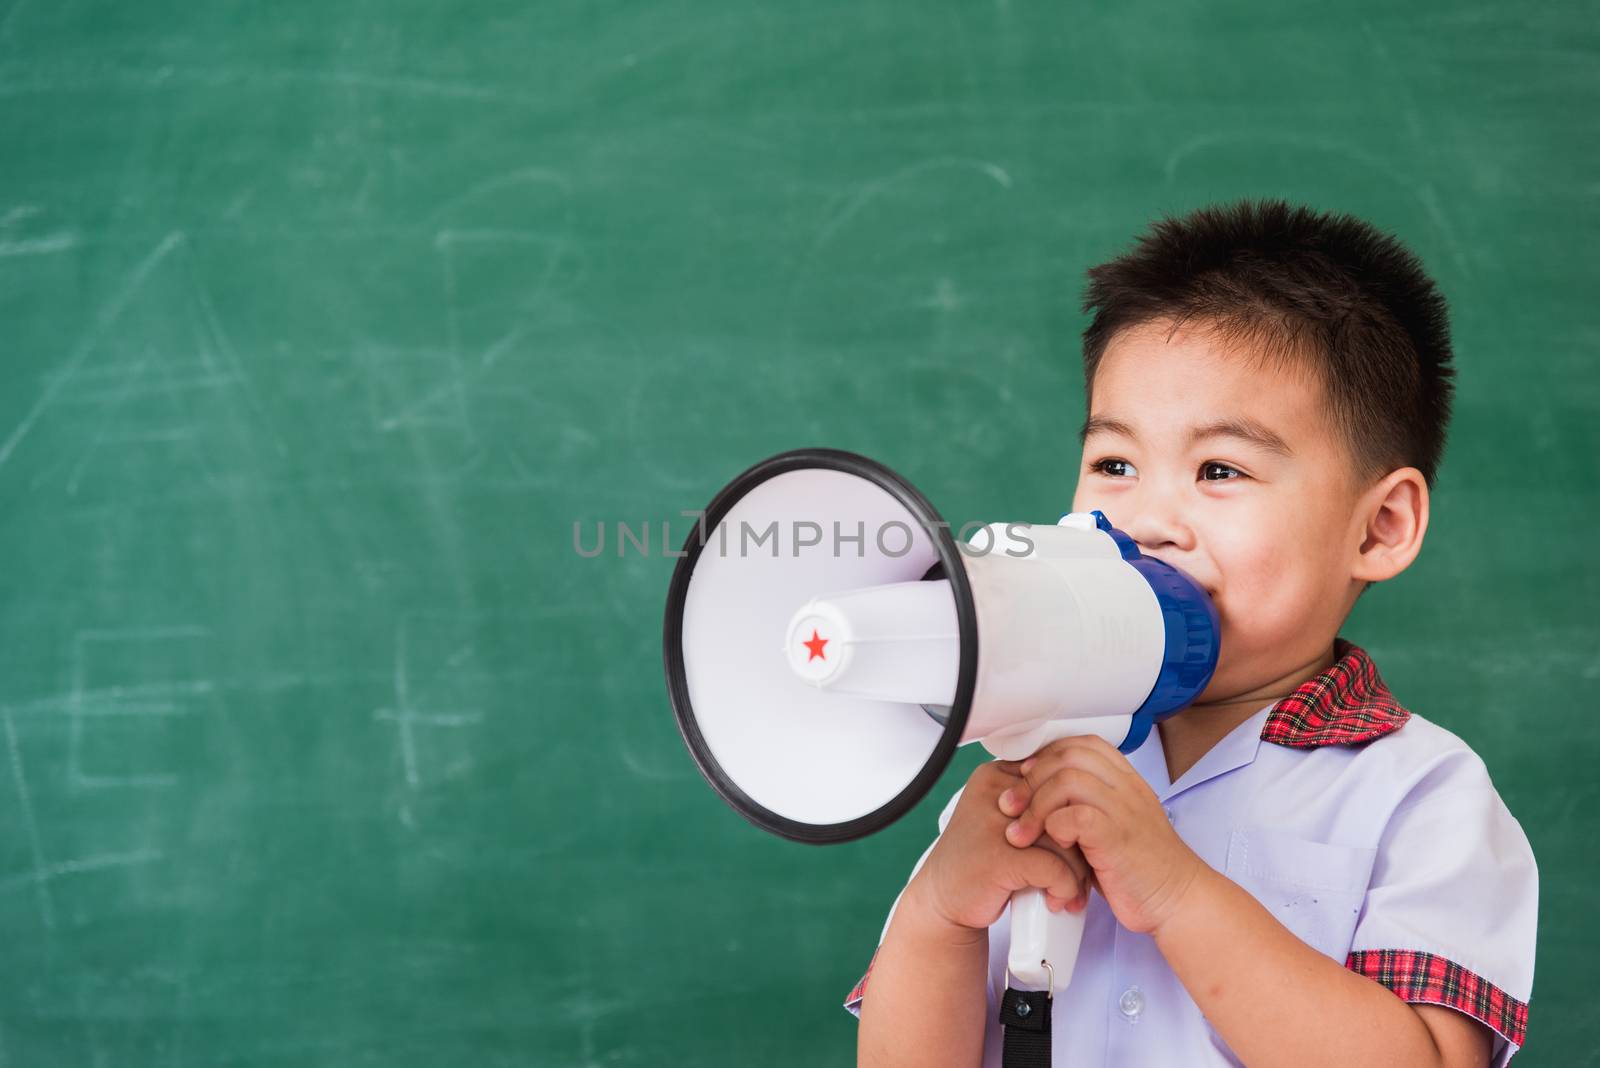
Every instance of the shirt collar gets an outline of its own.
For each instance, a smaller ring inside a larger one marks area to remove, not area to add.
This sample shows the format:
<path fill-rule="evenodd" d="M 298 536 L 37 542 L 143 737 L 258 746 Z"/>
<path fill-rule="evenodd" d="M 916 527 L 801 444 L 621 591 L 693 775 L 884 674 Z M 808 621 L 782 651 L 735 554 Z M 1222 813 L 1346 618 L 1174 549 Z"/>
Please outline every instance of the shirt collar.
<path fill-rule="evenodd" d="M 1261 743 L 1261 725 L 1271 706 L 1265 706 L 1249 719 L 1238 724 L 1174 781 L 1169 781 L 1162 737 L 1159 729 L 1151 731 L 1147 742 L 1128 756 L 1129 761 L 1146 780 L 1164 804 L 1196 786 L 1253 762 Z"/>
<path fill-rule="evenodd" d="M 1331 745 L 1363 745 L 1400 728 L 1411 714 L 1394 699 L 1369 656 L 1360 647 L 1337 637 L 1334 644 L 1335 663 L 1327 670 L 1308 681 L 1273 706 L 1259 735 L 1262 740 L 1293 748 L 1313 748 Z"/>

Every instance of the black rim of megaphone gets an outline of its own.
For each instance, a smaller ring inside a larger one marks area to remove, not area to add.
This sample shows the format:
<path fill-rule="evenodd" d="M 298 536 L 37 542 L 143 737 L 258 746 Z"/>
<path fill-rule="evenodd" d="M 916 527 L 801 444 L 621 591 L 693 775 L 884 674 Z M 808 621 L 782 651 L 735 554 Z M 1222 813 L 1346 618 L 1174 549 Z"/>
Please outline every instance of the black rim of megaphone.
<path fill-rule="evenodd" d="M 729 805 L 757 827 L 793 840 L 815 844 L 845 843 L 875 832 L 898 820 L 925 796 L 947 766 L 964 732 L 975 686 L 977 662 L 977 622 L 970 584 L 958 545 L 936 510 L 914 487 L 887 466 L 858 454 L 836 449 L 806 448 L 777 454 L 746 469 L 716 495 L 686 541 L 670 582 L 665 616 L 664 657 L 670 699 L 680 732 L 703 776 Z M 808 824 L 779 815 L 752 799 L 730 778 L 712 754 L 698 728 L 687 685 L 682 646 L 682 614 L 695 565 L 709 535 L 736 504 L 757 485 L 786 472 L 818 468 L 853 474 L 887 491 L 918 520 L 931 539 L 955 597 L 960 654 L 956 693 L 938 743 L 914 779 L 887 804 L 863 816 L 837 824 Z"/>

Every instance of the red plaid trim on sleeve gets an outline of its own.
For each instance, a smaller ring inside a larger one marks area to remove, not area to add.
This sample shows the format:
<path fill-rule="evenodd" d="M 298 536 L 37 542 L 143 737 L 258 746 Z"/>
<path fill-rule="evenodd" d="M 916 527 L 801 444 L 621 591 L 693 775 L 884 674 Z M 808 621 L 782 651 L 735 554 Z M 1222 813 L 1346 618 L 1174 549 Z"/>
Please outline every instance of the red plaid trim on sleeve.
<path fill-rule="evenodd" d="M 844 1007 L 848 1009 L 859 1004 L 863 997 L 870 974 L 877 955 L 876 950 L 865 972 L 848 994 L 844 1002 Z"/>
<path fill-rule="evenodd" d="M 1528 1006 L 1476 974 L 1446 958 L 1422 951 L 1384 949 L 1355 951 L 1348 955 L 1345 967 L 1379 983 L 1407 1002 L 1442 1005 L 1459 1011 L 1485 1024 L 1517 1046 L 1524 1046 Z"/>
<path fill-rule="evenodd" d="M 1337 660 L 1328 670 L 1307 681 L 1272 708 L 1261 733 L 1262 740 L 1289 747 L 1311 748 L 1329 745 L 1363 745 L 1401 727 L 1411 714 L 1392 697 L 1370 657 L 1359 647 L 1342 639 L 1335 639 L 1334 652 Z"/>

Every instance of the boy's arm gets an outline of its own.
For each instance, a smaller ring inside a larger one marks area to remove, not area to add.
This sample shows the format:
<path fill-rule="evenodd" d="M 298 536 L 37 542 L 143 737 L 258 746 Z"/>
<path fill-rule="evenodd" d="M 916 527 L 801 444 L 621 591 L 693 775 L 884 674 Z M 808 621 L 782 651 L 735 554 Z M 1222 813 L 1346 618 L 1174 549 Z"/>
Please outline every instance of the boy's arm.
<path fill-rule="evenodd" d="M 1486 1027 L 1452 1009 L 1406 1003 L 1375 982 L 1352 971 L 1301 941 L 1245 890 L 1202 862 L 1176 910 L 1150 932 L 1171 967 L 1211 1024 L 1243 1062 L 1251 1068 L 1313 1068 L 1320 1065 L 1391 1064 L 1433 1068 L 1481 1068 L 1489 1063 L 1492 1039 Z"/>
<path fill-rule="evenodd" d="M 1410 1005 L 1305 944 L 1240 887 L 1208 867 L 1183 896 L 1182 907 L 1151 933 L 1164 956 L 1218 1033 L 1249 1068 L 1310 1068 L 1315 1065 L 1394 1064 L 1417 1068 L 1462 1068 L 1489 1064 L 1490 1040 L 1486 1028 L 1449 1008 Z M 926 905 L 922 885 L 913 879 L 897 909 L 871 968 L 871 996 L 862 999 L 858 1050 L 859 1068 L 917 1065 L 971 1067 L 981 1063 L 986 1020 L 987 932 L 948 923 Z"/>
<path fill-rule="evenodd" d="M 1391 1064 L 1432 1068 L 1477 1068 L 1488 1063 L 1493 1041 L 1484 1025 L 1447 1007 L 1415 1006 L 1301 941 L 1245 890 L 1206 864 L 1173 830 L 1158 798 L 1125 757 L 1100 739 L 1087 737 L 1055 741 L 1020 766 L 1024 782 L 999 796 L 1002 812 L 1018 817 L 1005 833 L 1014 846 L 1029 847 L 1043 835 L 1063 847 L 1078 846 L 1093 868 L 1095 882 L 1120 923 L 1130 931 L 1149 933 L 1210 1023 L 1249 1068 L 1317 1068 L 1324 1065 Z"/>
<path fill-rule="evenodd" d="M 914 878 L 902 898 L 871 966 L 870 995 L 862 998 L 858 1042 L 858 1067 L 873 1068 L 906 1065 L 976 1068 L 982 1061 L 986 1011 L 987 931 L 951 924 L 926 905 L 922 884 Z"/>
<path fill-rule="evenodd" d="M 1087 904 L 1087 864 L 1079 852 L 1047 843 L 1018 849 L 1005 838 L 1006 818 L 996 803 L 1001 792 L 1022 784 L 1015 763 L 994 761 L 978 765 L 960 794 L 950 819 L 898 902 L 872 965 L 861 998 L 857 1064 L 874 1068 L 901 1065 L 977 1068 L 983 1062 L 987 1012 L 988 928 L 997 921 L 1013 893 L 1028 886 L 1044 890 L 1051 906 L 1081 909 Z"/>

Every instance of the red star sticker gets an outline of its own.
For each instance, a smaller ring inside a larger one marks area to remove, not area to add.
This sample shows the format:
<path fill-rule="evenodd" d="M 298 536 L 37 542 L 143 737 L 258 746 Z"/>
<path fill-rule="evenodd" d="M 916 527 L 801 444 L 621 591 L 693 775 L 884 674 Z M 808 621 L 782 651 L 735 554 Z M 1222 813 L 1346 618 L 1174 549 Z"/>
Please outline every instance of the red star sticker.
<path fill-rule="evenodd" d="M 809 649 L 808 663 L 812 660 L 820 658 L 826 659 L 823 648 L 829 640 L 820 638 L 816 629 L 814 627 L 812 639 L 800 643 Z"/>

